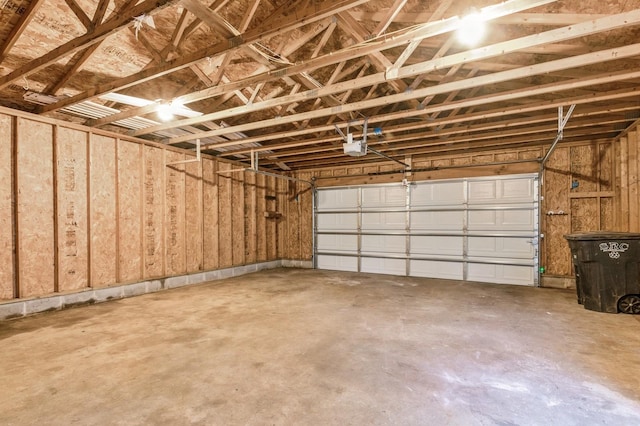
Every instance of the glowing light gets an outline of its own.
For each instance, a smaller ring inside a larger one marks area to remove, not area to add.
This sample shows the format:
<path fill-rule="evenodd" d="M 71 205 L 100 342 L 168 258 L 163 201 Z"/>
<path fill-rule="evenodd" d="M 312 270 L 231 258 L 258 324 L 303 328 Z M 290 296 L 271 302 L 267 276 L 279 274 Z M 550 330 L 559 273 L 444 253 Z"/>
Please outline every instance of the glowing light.
<path fill-rule="evenodd" d="M 462 43 L 468 46 L 473 46 L 478 44 L 482 39 L 485 33 L 486 26 L 485 21 L 486 23 L 485 17 L 481 14 L 477 12 L 473 12 L 461 18 L 460 28 L 457 31 L 458 40 Z"/>
<path fill-rule="evenodd" d="M 174 119 L 173 109 L 171 105 L 169 104 L 164 103 L 159 105 L 158 104 L 157 111 L 156 109 L 159 118 L 163 121 L 169 121 L 173 119 Z"/>

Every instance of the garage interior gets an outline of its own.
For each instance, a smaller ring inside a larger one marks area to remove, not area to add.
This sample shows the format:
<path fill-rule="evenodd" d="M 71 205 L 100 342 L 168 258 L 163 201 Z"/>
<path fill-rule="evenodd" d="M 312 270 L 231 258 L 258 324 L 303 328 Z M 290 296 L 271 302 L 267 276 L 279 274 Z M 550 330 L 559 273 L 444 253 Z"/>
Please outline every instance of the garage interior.
<path fill-rule="evenodd" d="M 369 0 L 5 0 L 0 3 L 0 301 L 1 376 L 0 423 L 5 424 L 596 424 L 640 424 L 640 316 L 591 312 L 577 303 L 572 256 L 564 235 L 595 231 L 640 232 L 639 60 L 640 2 L 579 0 Z"/>

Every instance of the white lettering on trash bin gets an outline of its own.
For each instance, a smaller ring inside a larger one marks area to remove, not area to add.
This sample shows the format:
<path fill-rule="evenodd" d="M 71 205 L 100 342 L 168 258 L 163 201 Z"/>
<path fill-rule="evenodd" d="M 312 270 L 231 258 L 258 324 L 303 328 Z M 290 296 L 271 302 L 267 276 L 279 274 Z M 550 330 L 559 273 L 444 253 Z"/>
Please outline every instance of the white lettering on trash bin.
<path fill-rule="evenodd" d="M 602 252 L 609 253 L 609 257 L 613 259 L 619 258 L 621 252 L 625 252 L 629 247 L 628 243 L 609 242 L 607 243 L 600 243 L 599 247 Z"/>

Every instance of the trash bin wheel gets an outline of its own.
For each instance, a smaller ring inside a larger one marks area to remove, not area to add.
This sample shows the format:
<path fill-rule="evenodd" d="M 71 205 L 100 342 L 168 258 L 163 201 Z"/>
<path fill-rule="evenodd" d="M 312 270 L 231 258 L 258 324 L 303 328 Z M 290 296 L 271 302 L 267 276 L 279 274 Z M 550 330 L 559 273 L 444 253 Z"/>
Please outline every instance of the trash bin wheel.
<path fill-rule="evenodd" d="M 618 304 L 618 308 L 619 312 L 630 314 L 640 314 L 640 295 L 626 295 L 619 299 Z"/>

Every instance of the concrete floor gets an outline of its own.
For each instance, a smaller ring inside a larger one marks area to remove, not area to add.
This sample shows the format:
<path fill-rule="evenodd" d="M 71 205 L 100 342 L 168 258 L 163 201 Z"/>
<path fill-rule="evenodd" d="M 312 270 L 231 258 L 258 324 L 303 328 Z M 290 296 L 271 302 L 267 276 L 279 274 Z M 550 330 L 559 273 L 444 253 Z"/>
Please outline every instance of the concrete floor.
<path fill-rule="evenodd" d="M 281 269 L 180 289 L 0 323 L 0 425 L 134 425 L 139 424 L 268 425 L 369 425 L 377 424 L 410 425 L 640 425 L 640 317 L 590 312 L 576 303 L 574 291 L 528 288 L 324 271 Z"/>

